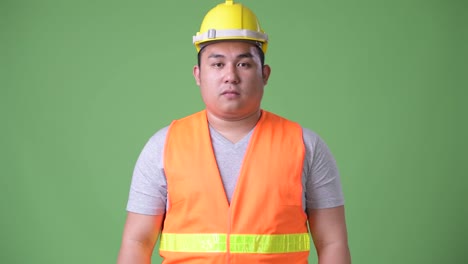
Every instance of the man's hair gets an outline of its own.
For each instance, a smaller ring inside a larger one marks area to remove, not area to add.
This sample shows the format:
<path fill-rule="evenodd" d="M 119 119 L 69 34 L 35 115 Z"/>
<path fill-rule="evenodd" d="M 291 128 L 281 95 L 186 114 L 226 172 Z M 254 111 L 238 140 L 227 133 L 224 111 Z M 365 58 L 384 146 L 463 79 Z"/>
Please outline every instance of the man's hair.
<path fill-rule="evenodd" d="M 263 68 L 265 61 L 265 55 L 262 49 L 258 45 L 254 45 L 256 48 L 258 52 L 260 59 L 262 68 Z M 200 67 L 201 55 L 204 50 L 205 46 L 201 48 L 197 55 L 197 61 L 198 67 Z"/>

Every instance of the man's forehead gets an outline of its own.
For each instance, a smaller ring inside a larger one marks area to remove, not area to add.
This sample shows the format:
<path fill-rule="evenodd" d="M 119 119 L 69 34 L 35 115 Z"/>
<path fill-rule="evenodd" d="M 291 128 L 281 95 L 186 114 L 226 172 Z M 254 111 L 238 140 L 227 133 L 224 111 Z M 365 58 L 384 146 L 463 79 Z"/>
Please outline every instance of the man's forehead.
<path fill-rule="evenodd" d="M 253 56 L 258 55 L 257 49 L 254 43 L 250 41 L 220 41 L 215 43 L 212 43 L 202 48 L 200 52 L 205 54 L 210 57 L 214 54 L 225 55 L 237 55 L 250 53 Z"/>

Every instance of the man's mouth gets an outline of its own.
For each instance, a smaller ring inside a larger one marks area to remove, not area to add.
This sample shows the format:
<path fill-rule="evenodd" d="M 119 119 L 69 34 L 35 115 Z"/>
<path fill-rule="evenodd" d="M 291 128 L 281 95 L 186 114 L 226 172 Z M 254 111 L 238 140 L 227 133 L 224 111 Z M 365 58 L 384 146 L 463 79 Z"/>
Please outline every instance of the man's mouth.
<path fill-rule="evenodd" d="M 239 95 L 240 93 L 235 90 L 227 90 L 225 91 L 224 91 L 220 94 L 223 95 Z"/>

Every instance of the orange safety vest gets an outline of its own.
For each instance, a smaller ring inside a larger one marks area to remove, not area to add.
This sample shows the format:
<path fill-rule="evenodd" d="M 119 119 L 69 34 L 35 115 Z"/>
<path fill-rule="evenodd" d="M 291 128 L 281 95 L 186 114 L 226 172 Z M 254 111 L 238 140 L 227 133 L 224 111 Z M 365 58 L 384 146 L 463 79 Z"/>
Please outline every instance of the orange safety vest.
<path fill-rule="evenodd" d="M 302 182 L 301 178 L 305 151 L 302 135 L 302 128 L 297 124 L 264 110 L 255 128 L 246 152 L 232 200 L 230 205 L 226 197 L 211 143 L 208 124 L 205 110 L 171 123 L 167 136 L 164 155 L 164 168 L 167 180 L 169 204 L 164 221 L 160 244 L 160 254 L 166 264 L 179 263 L 201 264 L 218 263 L 237 263 L 241 264 L 264 263 L 280 264 L 289 263 L 299 264 L 307 263 L 310 246 L 310 239 L 307 227 L 307 218 L 302 205 Z"/>

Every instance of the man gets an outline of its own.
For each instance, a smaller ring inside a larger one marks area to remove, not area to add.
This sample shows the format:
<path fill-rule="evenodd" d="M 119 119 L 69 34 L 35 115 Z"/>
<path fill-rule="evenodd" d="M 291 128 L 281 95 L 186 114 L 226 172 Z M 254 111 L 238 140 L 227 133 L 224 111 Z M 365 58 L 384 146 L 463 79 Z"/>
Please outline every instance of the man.
<path fill-rule="evenodd" d="M 307 263 L 310 248 L 309 229 L 321 264 L 346 264 L 350 263 L 341 187 L 335 162 L 324 142 L 314 133 L 288 120 L 261 109 L 260 104 L 271 70 L 269 66 L 263 63 L 268 42 L 266 34 L 260 29 L 256 16 L 246 7 L 231 0 L 212 9 L 205 17 L 200 31 L 193 39 L 199 54 L 199 61 L 192 71 L 207 109 L 176 121 L 153 136 L 142 151 L 135 169 L 127 208 L 128 212 L 118 263 L 150 263 L 154 246 L 161 233 L 160 253 L 166 263 Z"/>

